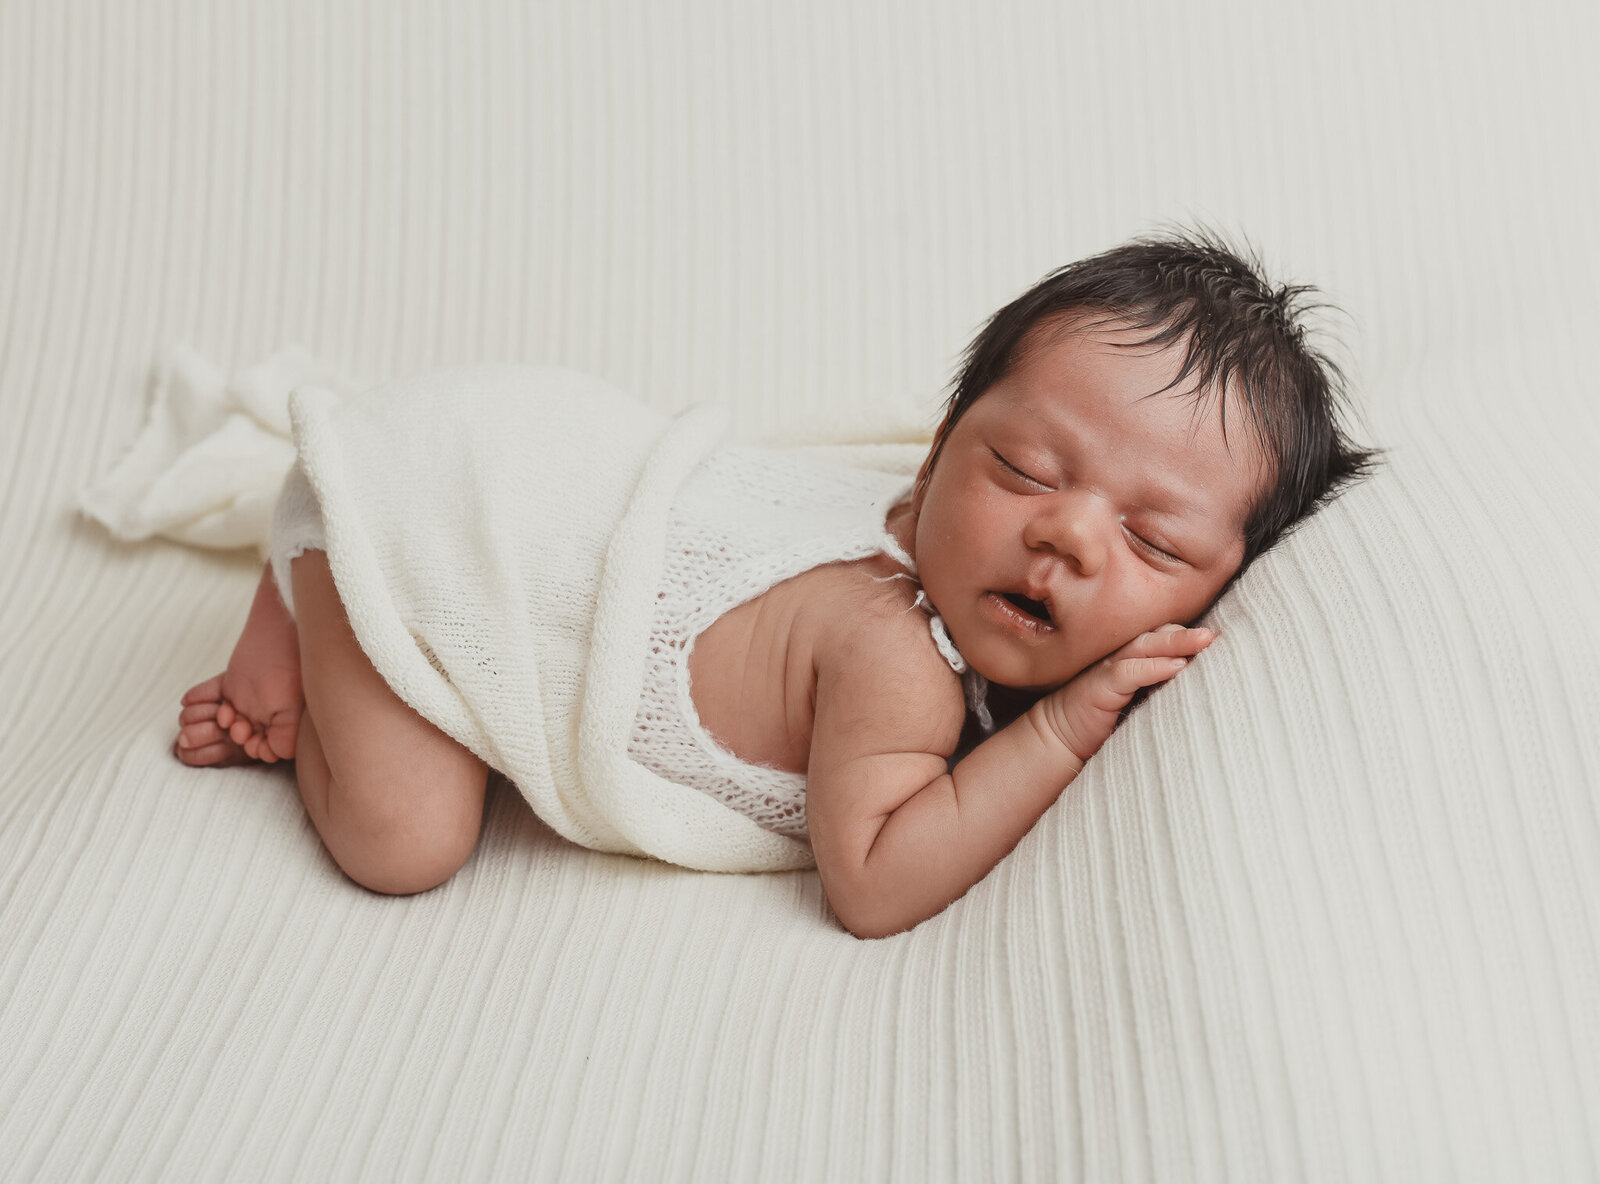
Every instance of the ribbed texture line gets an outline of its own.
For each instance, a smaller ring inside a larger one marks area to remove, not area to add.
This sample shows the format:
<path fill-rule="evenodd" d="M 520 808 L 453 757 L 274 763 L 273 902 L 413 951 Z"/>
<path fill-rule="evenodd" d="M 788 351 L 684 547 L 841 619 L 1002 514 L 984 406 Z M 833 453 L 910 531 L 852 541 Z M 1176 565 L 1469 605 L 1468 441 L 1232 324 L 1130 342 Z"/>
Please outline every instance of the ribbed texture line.
<path fill-rule="evenodd" d="M 1600 1178 L 1600 628 L 1600 406 L 1590 351 L 1600 300 L 1594 5 L 1351 4 L 1234 10 L 1170 2 L 1128 8 L 1034 3 L 585 4 L 10 0 L 0 7 L 0 709 L 0 1180 L 567 1179 L 1579 1180 Z M 458 361 L 552 362 L 595 373 L 668 411 L 705 399 L 730 406 L 739 437 L 800 442 L 911 439 L 931 430 L 945 381 L 983 319 L 1051 268 L 1171 219 L 1247 233 L 1280 279 L 1317 283 L 1334 300 L 1368 441 L 1393 446 L 1388 468 L 1288 539 L 1214 611 L 1219 641 L 1129 720 L 1016 851 L 962 901 L 906 937 L 861 944 L 828 921 L 816 875 L 712 876 L 577 850 L 537 823 L 514 788 L 493 782 L 479 851 L 446 888 L 388 899 L 352 886 L 321 848 L 285 768 L 188 770 L 170 755 L 181 693 L 225 666 L 260 569 L 253 557 L 113 542 L 71 508 L 135 436 L 158 351 L 178 340 L 231 367 L 297 341 L 340 371 L 379 379 Z"/>

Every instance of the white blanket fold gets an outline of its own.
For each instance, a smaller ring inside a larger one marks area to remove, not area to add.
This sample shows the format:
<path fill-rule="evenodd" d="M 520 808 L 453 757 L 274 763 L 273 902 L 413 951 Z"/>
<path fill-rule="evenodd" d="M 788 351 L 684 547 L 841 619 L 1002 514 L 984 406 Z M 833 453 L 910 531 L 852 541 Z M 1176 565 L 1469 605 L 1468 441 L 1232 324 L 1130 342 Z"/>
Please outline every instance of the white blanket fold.
<path fill-rule="evenodd" d="M 330 567 L 358 643 L 390 687 L 417 712 L 514 782 L 546 824 L 581 846 L 715 871 L 751 872 L 812 866 L 809 845 L 768 831 L 704 793 L 663 779 L 628 756 L 660 576 L 667 515 L 682 480 L 728 433 L 726 412 L 705 404 L 668 418 L 598 379 L 557 368 L 507 365 L 454 367 L 417 374 L 355 393 L 349 380 L 287 384 L 307 374 L 328 375 L 302 351 L 290 349 L 228 383 L 189 350 L 165 360 L 149 425 L 122 465 L 80 504 L 114 529 L 155 531 L 216 545 L 217 536 L 262 546 L 275 495 L 296 454 L 322 508 Z M 274 406 L 285 402 L 293 444 L 278 436 Z M 247 413 L 241 393 L 255 390 L 258 413 Z M 193 523 L 211 524 L 196 540 Z"/>
<path fill-rule="evenodd" d="M 302 345 L 287 345 L 230 377 L 187 344 L 177 343 L 164 350 L 156 361 L 145 421 L 136 440 L 109 474 L 77 496 L 79 508 L 123 541 L 136 542 L 160 535 L 193 546 L 221 549 L 253 546 L 265 560 L 269 525 L 282 480 L 295 458 L 287 401 L 289 390 L 302 383 L 314 383 L 329 390 L 351 395 L 365 386 L 312 357 Z"/>
<path fill-rule="evenodd" d="M 695 789 L 665 780 L 631 760 L 627 750 L 644 674 L 668 512 L 679 485 L 726 433 L 726 413 L 703 405 L 670 420 L 597 379 L 553 368 L 481 366 L 427 372 L 347 398 L 311 385 L 296 388 L 288 403 L 300 462 L 322 506 L 330 566 L 357 639 L 379 673 L 412 708 L 515 782 L 542 819 L 565 837 L 593 849 L 654 857 L 707 871 L 758 871 L 810 866 L 809 846 L 770 832 Z"/>

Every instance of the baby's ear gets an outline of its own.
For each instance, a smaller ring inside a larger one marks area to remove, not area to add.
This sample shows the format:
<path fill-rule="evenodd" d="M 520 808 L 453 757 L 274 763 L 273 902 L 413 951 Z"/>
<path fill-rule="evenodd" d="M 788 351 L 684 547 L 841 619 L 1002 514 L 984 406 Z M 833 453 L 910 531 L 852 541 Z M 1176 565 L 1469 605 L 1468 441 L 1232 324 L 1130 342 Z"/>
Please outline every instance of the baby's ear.
<path fill-rule="evenodd" d="M 911 510 L 914 516 L 920 512 L 931 470 L 932 448 L 924 458 L 920 466 L 915 479 L 911 504 Z"/>
<path fill-rule="evenodd" d="M 927 452 L 919 468 L 914 486 L 913 513 L 920 513 L 923 497 L 933 469 L 935 458 L 942 450 L 943 444 L 951 429 L 951 417 L 948 410 L 934 433 Z"/>

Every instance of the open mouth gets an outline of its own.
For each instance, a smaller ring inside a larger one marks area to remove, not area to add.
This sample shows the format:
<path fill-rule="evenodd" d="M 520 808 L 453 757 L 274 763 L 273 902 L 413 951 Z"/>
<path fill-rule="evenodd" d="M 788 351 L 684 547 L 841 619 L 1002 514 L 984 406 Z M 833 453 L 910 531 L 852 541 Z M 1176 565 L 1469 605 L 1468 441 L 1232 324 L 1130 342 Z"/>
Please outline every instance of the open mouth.
<path fill-rule="evenodd" d="M 1050 624 L 1052 619 L 1048 606 L 1043 602 L 1032 599 L 1020 593 L 1011 592 L 1001 594 L 1003 598 L 1015 606 L 1024 613 L 1045 624 Z"/>

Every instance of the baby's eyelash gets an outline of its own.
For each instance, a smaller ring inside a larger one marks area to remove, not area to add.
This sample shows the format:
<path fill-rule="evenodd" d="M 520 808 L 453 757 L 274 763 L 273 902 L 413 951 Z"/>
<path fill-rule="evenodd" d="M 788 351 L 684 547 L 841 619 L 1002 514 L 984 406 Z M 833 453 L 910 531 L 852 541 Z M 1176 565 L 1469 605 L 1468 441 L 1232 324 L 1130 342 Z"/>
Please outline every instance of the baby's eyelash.
<path fill-rule="evenodd" d="M 1140 544 L 1164 560 L 1176 563 L 1183 562 L 1180 558 L 1168 552 L 1130 530 L 1127 532 Z"/>
<path fill-rule="evenodd" d="M 1020 469 L 997 451 L 991 447 L 990 452 L 998 462 L 1007 469 L 1018 476 L 1035 484 L 1045 484 Z"/>

